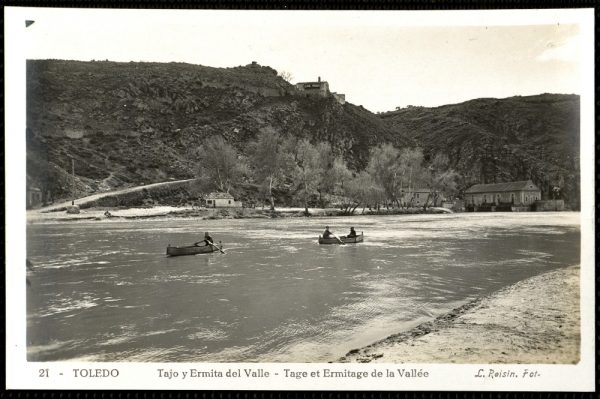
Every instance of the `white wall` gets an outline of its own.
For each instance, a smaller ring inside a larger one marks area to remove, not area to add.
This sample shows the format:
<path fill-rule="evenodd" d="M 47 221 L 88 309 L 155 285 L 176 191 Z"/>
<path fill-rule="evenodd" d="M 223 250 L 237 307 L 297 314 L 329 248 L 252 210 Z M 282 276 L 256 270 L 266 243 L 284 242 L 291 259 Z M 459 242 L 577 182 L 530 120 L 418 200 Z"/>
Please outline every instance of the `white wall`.
<path fill-rule="evenodd" d="M 518 205 L 522 204 L 529 205 L 537 200 L 541 199 L 541 191 L 513 191 L 511 192 L 496 192 L 467 194 L 466 197 L 467 204 L 471 204 L 480 205 L 484 203 L 490 204 L 491 203 L 511 203 L 514 195 L 514 204 Z"/>
<path fill-rule="evenodd" d="M 207 199 L 206 204 L 207 208 L 213 208 L 213 207 L 217 208 L 224 207 L 242 207 L 242 205 L 241 201 L 236 201 L 233 199 Z M 208 202 L 211 201 L 210 203 Z"/>

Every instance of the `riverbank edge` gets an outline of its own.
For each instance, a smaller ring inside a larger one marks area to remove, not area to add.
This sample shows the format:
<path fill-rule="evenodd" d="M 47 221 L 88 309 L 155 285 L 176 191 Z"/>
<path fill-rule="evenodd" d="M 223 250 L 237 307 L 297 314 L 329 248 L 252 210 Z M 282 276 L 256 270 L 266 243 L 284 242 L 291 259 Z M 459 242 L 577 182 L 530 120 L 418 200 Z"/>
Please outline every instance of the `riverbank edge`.
<path fill-rule="evenodd" d="M 360 216 L 380 216 L 453 213 L 441 208 L 431 207 L 426 210 L 419 208 L 397 209 L 388 211 L 384 210 L 361 213 L 348 214 L 338 209 L 332 208 L 310 208 L 307 216 L 302 208 L 282 208 L 272 211 L 268 209 L 250 208 L 200 208 L 152 207 L 149 208 L 86 208 L 77 214 L 70 214 L 61 210 L 57 211 L 31 210 L 27 212 L 27 220 L 31 222 L 38 221 L 66 222 L 79 221 L 123 220 L 174 218 L 194 218 L 200 220 L 243 219 L 293 218 L 298 217 L 337 217 Z M 111 216 L 106 216 L 104 212 L 109 212 Z"/>
<path fill-rule="evenodd" d="M 580 265 L 572 265 L 567 267 L 549 271 L 518 282 L 487 295 L 470 301 L 430 321 L 422 323 L 409 330 L 394 334 L 361 348 L 351 350 L 336 361 L 344 363 L 358 362 L 411 363 L 550 363 L 576 364 L 580 357 Z M 540 297 L 540 292 L 547 294 Z M 492 330 L 485 333 L 481 330 Z"/>

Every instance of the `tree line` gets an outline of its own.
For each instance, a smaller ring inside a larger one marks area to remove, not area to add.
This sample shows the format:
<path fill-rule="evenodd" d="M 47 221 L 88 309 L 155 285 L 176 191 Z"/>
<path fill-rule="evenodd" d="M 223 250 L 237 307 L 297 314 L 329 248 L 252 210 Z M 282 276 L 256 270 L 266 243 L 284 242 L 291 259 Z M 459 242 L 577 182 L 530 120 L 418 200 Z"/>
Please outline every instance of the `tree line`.
<path fill-rule="evenodd" d="M 316 201 L 322 208 L 333 202 L 348 214 L 353 214 L 358 207 L 367 208 L 401 208 L 414 206 L 414 196 L 406 195 L 416 189 L 426 189 L 428 194 L 422 207 L 437 206 L 442 194 L 452 197 L 457 191 L 458 173 L 453 170 L 446 155 L 438 154 L 427 160 L 420 148 L 397 148 L 389 144 L 380 144 L 370 150 L 368 163 L 363 170 L 351 170 L 341 155 L 336 153 L 328 142 L 314 143 L 305 138 L 300 138 L 289 135 L 285 136 L 272 129 L 266 129 L 259 133 L 245 155 L 240 153 L 220 136 L 205 140 L 196 153 L 199 160 L 198 178 L 204 188 L 228 193 L 244 182 L 257 183 L 260 199 L 269 203 L 270 210 L 275 210 L 276 203 L 275 192 L 287 191 L 296 195 L 300 198 L 307 215 L 309 204 Z"/>

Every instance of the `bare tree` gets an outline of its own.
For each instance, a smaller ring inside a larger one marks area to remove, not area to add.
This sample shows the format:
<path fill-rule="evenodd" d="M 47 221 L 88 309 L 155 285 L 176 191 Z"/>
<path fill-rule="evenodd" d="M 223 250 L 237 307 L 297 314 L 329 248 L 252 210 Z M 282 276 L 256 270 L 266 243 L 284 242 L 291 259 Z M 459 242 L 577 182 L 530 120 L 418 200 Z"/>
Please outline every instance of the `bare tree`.
<path fill-rule="evenodd" d="M 319 152 L 307 139 L 299 140 L 294 152 L 295 166 L 294 177 L 300 189 L 300 193 L 302 194 L 305 211 L 305 215 L 309 216 L 308 205 L 309 197 L 317 192 L 317 189 L 321 175 L 322 165 L 319 159 Z"/>
<path fill-rule="evenodd" d="M 400 154 L 399 158 L 400 168 L 400 197 L 402 197 L 404 193 L 412 193 L 419 178 L 422 174 L 423 154 L 421 149 L 417 148 L 418 149 L 403 149 Z M 403 198 L 399 198 L 397 203 L 401 206 L 400 200 Z M 413 199 L 411 195 L 410 200 L 411 203 Z"/>
<path fill-rule="evenodd" d="M 316 145 L 319 158 L 320 168 L 320 175 L 317 187 L 317 191 L 319 194 L 319 202 L 322 208 L 325 206 L 324 194 L 330 194 L 334 195 L 341 194 L 345 183 L 352 177 L 352 173 L 348 169 L 345 162 L 341 156 L 335 156 L 330 144 L 325 142 L 321 142 Z"/>
<path fill-rule="evenodd" d="M 377 206 L 385 197 L 385 191 L 368 172 L 363 171 L 348 181 L 343 190 L 346 200 L 342 211 L 347 214 L 352 214 L 355 212 L 356 208 L 362 205 L 363 207 L 362 214 L 364 211 L 366 206 Z"/>
<path fill-rule="evenodd" d="M 208 187 L 216 189 L 220 191 L 229 193 L 232 187 L 241 181 L 245 167 L 244 163 L 233 147 L 229 144 L 220 136 L 217 137 L 208 139 L 207 138 L 198 151 L 200 162 L 198 169 L 199 178 L 207 183 Z"/>
<path fill-rule="evenodd" d="M 386 195 L 386 207 L 391 201 L 392 205 L 399 198 L 400 192 L 402 172 L 400 162 L 400 151 L 390 144 L 383 144 L 371 149 L 369 161 L 367 167 L 367 171 L 383 189 Z"/>
<path fill-rule="evenodd" d="M 441 194 L 454 194 L 456 191 L 457 181 L 459 174 L 449 167 L 449 158 L 444 154 L 438 153 L 433 159 L 423 176 L 426 185 L 429 190 L 429 194 L 422 208 L 426 210 L 430 203 L 434 206 L 437 206 L 437 202 Z"/>
<path fill-rule="evenodd" d="M 280 77 L 283 78 L 286 82 L 290 83 L 292 82 L 293 76 L 290 72 L 286 71 L 281 71 L 279 74 Z"/>
<path fill-rule="evenodd" d="M 273 130 L 263 130 L 258 136 L 257 141 L 251 145 L 250 149 L 252 164 L 254 167 L 254 176 L 257 182 L 263 185 L 270 201 L 270 209 L 275 211 L 275 202 L 273 193 L 273 189 L 281 185 L 293 162 L 291 155 L 284 150 L 283 141 L 279 133 Z"/>

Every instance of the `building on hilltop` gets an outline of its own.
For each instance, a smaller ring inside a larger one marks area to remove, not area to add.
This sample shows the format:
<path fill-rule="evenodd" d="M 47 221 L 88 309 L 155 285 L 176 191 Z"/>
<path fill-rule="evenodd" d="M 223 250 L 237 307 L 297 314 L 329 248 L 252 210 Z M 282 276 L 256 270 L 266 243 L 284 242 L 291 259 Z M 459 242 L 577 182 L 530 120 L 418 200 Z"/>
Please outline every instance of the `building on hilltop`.
<path fill-rule="evenodd" d="M 328 82 L 322 81 L 319 76 L 317 82 L 300 82 L 295 85 L 297 89 L 307 96 L 315 96 L 326 97 L 330 94 Z"/>
<path fill-rule="evenodd" d="M 335 100 L 339 103 L 343 105 L 345 102 L 345 95 L 343 94 L 330 92 L 328 82 L 321 80 L 321 77 L 318 77 L 318 81 L 314 82 L 300 82 L 295 85 L 296 89 L 308 97 L 312 96 L 321 97 L 325 98 L 329 96 L 333 96 Z"/>
<path fill-rule="evenodd" d="M 475 210 L 477 207 L 490 207 L 505 204 L 509 204 L 515 207 L 531 207 L 536 201 L 541 200 L 541 190 L 530 180 L 520 181 L 502 183 L 486 184 L 476 184 L 465 191 L 465 199 L 467 206 Z"/>
<path fill-rule="evenodd" d="M 213 192 L 208 194 L 204 197 L 205 203 L 207 208 L 216 208 L 225 207 L 234 208 L 238 208 L 242 207 L 241 201 L 236 201 L 232 195 L 228 193 L 217 192 Z"/>

